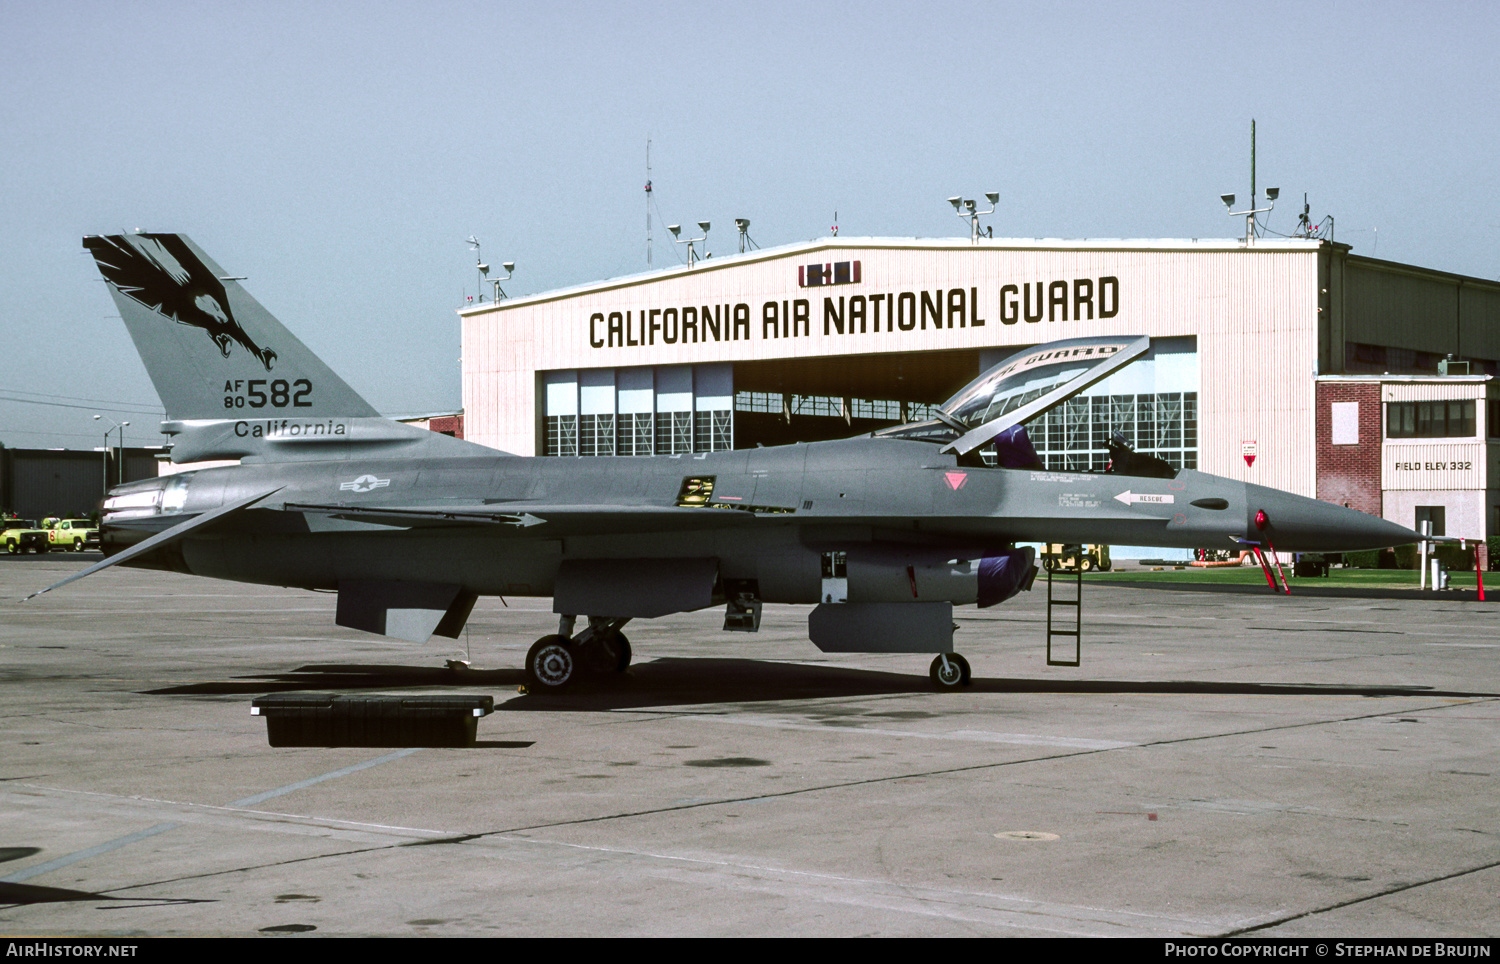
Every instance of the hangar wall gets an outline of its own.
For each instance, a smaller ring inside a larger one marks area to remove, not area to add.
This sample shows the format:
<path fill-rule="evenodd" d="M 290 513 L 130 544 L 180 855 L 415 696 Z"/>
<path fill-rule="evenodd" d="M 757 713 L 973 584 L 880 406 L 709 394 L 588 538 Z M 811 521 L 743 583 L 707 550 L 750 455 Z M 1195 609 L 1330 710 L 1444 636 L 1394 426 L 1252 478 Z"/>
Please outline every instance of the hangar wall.
<path fill-rule="evenodd" d="M 1436 372 L 1436 360 L 1447 354 L 1479 362 L 1493 375 L 1500 360 L 1500 283 L 1356 256 L 1347 254 L 1343 284 L 1342 323 L 1337 342 L 1330 346 L 1334 366 L 1324 365 L 1326 372 L 1341 371 L 1410 374 L 1420 370 Z"/>
<path fill-rule="evenodd" d="M 462 312 L 465 428 L 469 439 L 520 455 L 543 451 L 548 388 L 591 370 L 638 370 L 647 366 L 779 363 L 804 370 L 828 359 L 851 371 L 886 371 L 928 355 L 967 359 L 968 369 L 936 397 L 907 398 L 894 379 L 880 398 L 937 403 L 980 371 L 980 355 L 1067 337 L 1114 335 L 1196 338 L 1198 468 L 1224 475 L 1313 495 L 1313 375 L 1318 364 L 1322 243 L 1314 241 L 1116 241 L 1104 242 L 839 239 L 810 242 L 472 308 Z M 1258 455 L 1251 466 L 1240 455 L 1245 442 L 1254 442 Z"/>
<path fill-rule="evenodd" d="M 49 516 L 85 517 L 94 513 L 104 495 L 107 479 L 109 485 L 153 477 L 157 474 L 158 457 L 164 450 L 160 447 L 141 448 L 126 447 L 121 465 L 121 449 L 111 448 L 108 452 L 42 449 L 13 449 L 0 445 L 0 511 L 14 512 L 23 517 L 39 519 Z"/>

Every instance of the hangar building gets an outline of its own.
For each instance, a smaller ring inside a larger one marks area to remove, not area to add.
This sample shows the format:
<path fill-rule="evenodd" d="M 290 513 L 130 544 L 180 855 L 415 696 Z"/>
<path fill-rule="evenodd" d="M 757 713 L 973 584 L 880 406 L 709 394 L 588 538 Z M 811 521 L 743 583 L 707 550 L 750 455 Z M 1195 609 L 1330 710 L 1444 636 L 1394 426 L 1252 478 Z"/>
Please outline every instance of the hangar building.
<path fill-rule="evenodd" d="M 1481 539 L 1500 530 L 1500 283 L 1356 256 L 1347 245 L 1319 240 L 1146 240 L 858 239 L 833 237 L 462 309 L 464 437 L 516 454 L 582 457 L 678 454 L 855 435 L 917 416 L 1017 349 L 1069 337 L 1144 334 L 1157 339 L 1151 356 L 1028 427 L 1033 442 L 1049 469 L 1103 470 L 1111 433 L 1174 464 L 1349 504 L 1409 526 L 1440 518 L 1445 534 Z"/>

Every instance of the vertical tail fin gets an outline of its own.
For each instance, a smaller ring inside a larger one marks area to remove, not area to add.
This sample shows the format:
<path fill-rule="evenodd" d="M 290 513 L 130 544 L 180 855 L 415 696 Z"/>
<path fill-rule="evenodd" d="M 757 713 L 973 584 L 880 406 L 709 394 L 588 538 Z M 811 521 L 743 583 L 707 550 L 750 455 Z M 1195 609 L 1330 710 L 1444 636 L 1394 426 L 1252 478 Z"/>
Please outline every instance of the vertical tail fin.
<path fill-rule="evenodd" d="M 83 242 L 96 261 L 171 420 L 290 417 L 311 418 L 378 416 L 373 408 L 186 237 L 172 233 L 84 237 Z"/>

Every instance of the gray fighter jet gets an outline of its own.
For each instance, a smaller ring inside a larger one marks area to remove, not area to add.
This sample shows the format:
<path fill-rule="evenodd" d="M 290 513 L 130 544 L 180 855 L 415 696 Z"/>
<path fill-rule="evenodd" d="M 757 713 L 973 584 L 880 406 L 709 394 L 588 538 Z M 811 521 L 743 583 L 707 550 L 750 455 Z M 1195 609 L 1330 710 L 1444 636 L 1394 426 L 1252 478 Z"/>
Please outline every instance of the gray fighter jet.
<path fill-rule="evenodd" d="M 622 627 L 630 620 L 725 606 L 724 630 L 756 631 L 763 602 L 817 604 L 809 617 L 809 638 L 824 652 L 935 653 L 930 676 L 940 688 L 968 683 L 969 664 L 953 650 L 953 605 L 993 606 L 1030 587 L 1036 571 L 1033 542 L 1223 548 L 1229 541 L 1287 551 L 1353 550 L 1416 542 L 1417 533 L 1366 514 L 1280 491 L 1172 466 L 1118 444 L 1108 473 L 1046 471 L 1026 436 L 1026 423 L 1148 352 L 1150 339 L 1098 337 L 1055 342 L 1019 352 L 964 387 L 929 419 L 846 440 L 704 454 L 629 458 L 522 458 L 383 418 L 187 238 L 169 233 L 85 238 L 165 406 L 173 462 L 238 459 L 238 466 L 201 469 L 116 487 L 105 500 L 101 537 L 108 558 L 57 586 L 116 564 L 338 593 L 337 624 L 407 640 L 458 636 L 479 595 L 552 596 L 560 627 L 530 648 L 525 669 L 533 691 L 559 690 L 587 672 L 620 672 L 632 658 Z"/>

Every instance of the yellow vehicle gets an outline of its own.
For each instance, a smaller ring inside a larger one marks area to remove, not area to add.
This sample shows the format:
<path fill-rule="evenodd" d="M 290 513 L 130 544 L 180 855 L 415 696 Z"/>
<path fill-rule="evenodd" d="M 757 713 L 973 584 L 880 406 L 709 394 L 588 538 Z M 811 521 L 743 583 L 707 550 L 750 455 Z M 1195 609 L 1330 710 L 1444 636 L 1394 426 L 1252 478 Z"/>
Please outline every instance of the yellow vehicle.
<path fill-rule="evenodd" d="M 49 519 L 46 523 L 49 548 L 60 551 L 72 550 L 81 552 L 88 548 L 97 548 L 99 543 L 99 535 L 97 527 L 89 519 Z"/>
<path fill-rule="evenodd" d="M 15 518 L 6 518 L 0 521 L 0 540 L 9 554 L 20 554 L 28 552 L 41 553 L 48 551 L 49 545 L 46 530 L 38 529 L 34 520 Z"/>
<path fill-rule="evenodd" d="M 1092 571 L 1109 571 L 1111 567 L 1109 546 L 1096 544 L 1081 545 L 1055 544 L 1047 544 L 1042 554 L 1043 566 L 1048 571 L 1056 571 L 1080 569 L 1085 572 Z"/>

